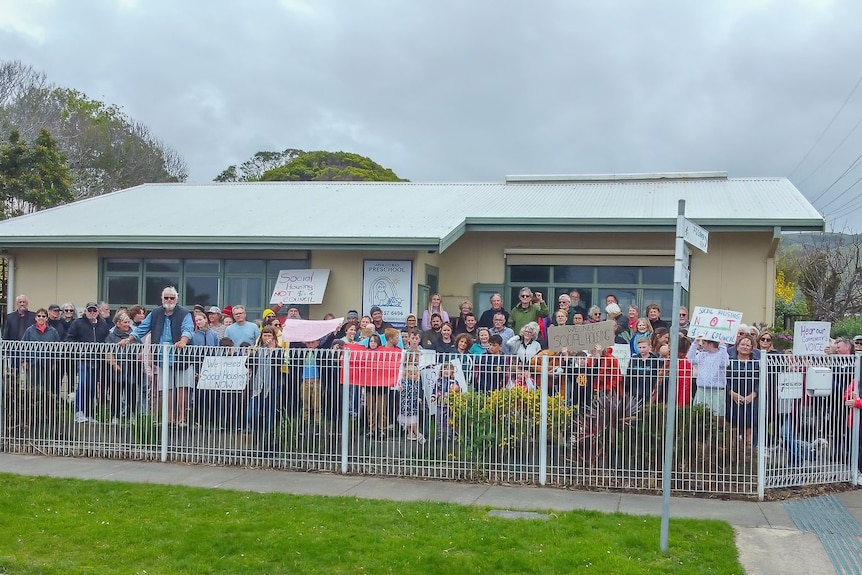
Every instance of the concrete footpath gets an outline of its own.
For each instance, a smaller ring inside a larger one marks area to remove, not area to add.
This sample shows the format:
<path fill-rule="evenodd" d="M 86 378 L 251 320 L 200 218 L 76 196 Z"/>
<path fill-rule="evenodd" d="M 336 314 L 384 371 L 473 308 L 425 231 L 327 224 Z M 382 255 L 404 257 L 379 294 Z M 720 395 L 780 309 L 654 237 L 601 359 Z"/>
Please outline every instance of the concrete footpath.
<path fill-rule="evenodd" d="M 174 485 L 259 492 L 277 492 L 304 495 L 340 496 L 405 501 L 435 501 L 513 510 L 547 510 L 554 511 L 591 510 L 609 513 L 617 512 L 635 515 L 661 516 L 661 497 L 650 495 L 577 491 L 547 487 L 487 485 L 439 481 L 341 475 L 181 464 L 0 454 L 0 472 L 27 475 Z M 714 519 L 729 522 L 736 530 L 740 559 L 748 574 L 818 574 L 836 573 L 830 558 L 816 534 L 798 530 L 781 502 L 724 501 L 708 499 L 673 497 L 671 504 L 671 532 L 674 518 Z M 835 496 L 857 520 L 862 521 L 862 490 L 856 489 Z"/>

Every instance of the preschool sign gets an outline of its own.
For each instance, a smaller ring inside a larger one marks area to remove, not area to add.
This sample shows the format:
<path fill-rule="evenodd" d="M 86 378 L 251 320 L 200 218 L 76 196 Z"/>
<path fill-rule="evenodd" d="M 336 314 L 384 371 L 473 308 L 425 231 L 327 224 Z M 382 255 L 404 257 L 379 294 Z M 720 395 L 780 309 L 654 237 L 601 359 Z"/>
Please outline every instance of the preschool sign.
<path fill-rule="evenodd" d="M 693 309 L 692 321 L 689 327 L 688 335 L 692 338 L 701 337 L 705 340 L 720 341 L 730 344 L 735 344 L 738 327 L 742 320 L 742 312 L 698 306 Z"/>

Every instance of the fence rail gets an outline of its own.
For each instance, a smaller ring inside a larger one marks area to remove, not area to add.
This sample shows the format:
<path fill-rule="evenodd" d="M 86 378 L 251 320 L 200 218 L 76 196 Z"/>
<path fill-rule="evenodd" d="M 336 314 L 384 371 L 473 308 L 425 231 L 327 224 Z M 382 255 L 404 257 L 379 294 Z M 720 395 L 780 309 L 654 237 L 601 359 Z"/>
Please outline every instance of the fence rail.
<path fill-rule="evenodd" d="M 170 348 L 166 346 L 1 342 L 3 392 L 0 401 L 0 450 L 16 453 L 166 461 L 427 478 L 652 491 L 661 490 L 668 362 L 662 358 L 636 359 L 621 363 L 609 358 L 538 356 L 525 366 L 511 356 L 440 354 L 430 352 L 260 348 Z M 845 395 L 860 368 L 857 356 L 794 356 L 769 354 L 754 362 L 730 362 L 722 404 L 702 405 L 695 401 L 696 377 L 681 359 L 671 482 L 675 491 L 763 496 L 764 489 L 854 481 L 858 464 L 858 419 L 845 404 Z M 735 399 L 753 393 L 754 400 L 746 404 Z"/>

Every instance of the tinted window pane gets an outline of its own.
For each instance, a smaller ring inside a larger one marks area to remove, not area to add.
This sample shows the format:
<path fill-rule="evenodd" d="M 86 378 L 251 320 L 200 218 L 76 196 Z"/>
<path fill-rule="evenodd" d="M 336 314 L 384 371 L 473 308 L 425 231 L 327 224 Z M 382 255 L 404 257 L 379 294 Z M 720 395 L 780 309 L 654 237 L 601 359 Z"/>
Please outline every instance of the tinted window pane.
<path fill-rule="evenodd" d="M 546 283 L 550 281 L 550 266 L 510 266 L 510 275 L 512 283 L 520 283 L 528 286 L 531 282 L 542 283 Z"/>
<path fill-rule="evenodd" d="M 219 305 L 218 293 L 219 279 L 216 277 L 187 277 L 185 287 L 185 292 L 184 299 L 189 305 L 200 304 L 206 306 Z"/>
<path fill-rule="evenodd" d="M 186 273 L 198 273 L 217 274 L 221 272 L 221 262 L 218 260 L 187 260 L 185 264 L 185 269 Z"/>
<path fill-rule="evenodd" d="M 179 273 L 180 269 L 180 264 L 179 260 L 147 260 L 145 263 L 145 272 L 166 273 Z"/>
<path fill-rule="evenodd" d="M 105 268 L 106 272 L 133 272 L 140 273 L 140 260 L 107 259 L 105 262 Z"/>
<path fill-rule="evenodd" d="M 267 274 L 270 276 L 276 276 L 280 270 L 295 269 L 307 269 L 307 261 L 303 260 L 269 260 L 267 263 Z"/>
<path fill-rule="evenodd" d="M 508 304 L 504 303 L 504 308 L 509 309 L 519 304 L 519 290 L 524 286 L 515 287 L 511 288 L 509 296 Z"/>
<path fill-rule="evenodd" d="M 661 309 L 661 318 L 669 323 L 674 318 L 671 312 L 672 306 L 673 289 L 660 290 L 656 289 L 652 290 L 646 288 L 643 292 L 643 308 L 641 315 L 646 316 L 645 310 L 647 305 L 654 303 L 658 304 Z"/>
<path fill-rule="evenodd" d="M 639 268 L 630 266 L 608 266 L 598 268 L 598 283 L 629 284 L 637 284 Z"/>
<path fill-rule="evenodd" d="M 262 312 L 263 306 L 263 299 L 262 295 L 263 287 L 263 278 L 228 278 L 226 281 L 226 294 L 223 303 L 231 305 L 244 304 L 249 310 L 256 309 Z"/>
<path fill-rule="evenodd" d="M 642 269 L 643 284 L 673 285 L 673 267 L 646 267 Z"/>
<path fill-rule="evenodd" d="M 262 260 L 225 260 L 225 266 L 226 272 L 232 274 L 258 274 L 263 275 L 265 271 L 265 262 Z"/>
<path fill-rule="evenodd" d="M 164 288 L 170 286 L 179 286 L 179 278 L 176 276 L 165 276 L 150 276 L 145 279 L 145 302 L 142 303 L 147 306 L 161 305 L 161 294 Z M 182 301 L 182 297 L 179 305 L 185 305 L 186 302 Z"/>
<path fill-rule="evenodd" d="M 139 294 L 139 281 L 138 277 L 107 277 L 107 292 L 104 297 L 105 300 L 113 304 L 121 304 L 132 305 L 136 304 L 140 301 Z"/>
<path fill-rule="evenodd" d="M 616 296 L 623 314 L 627 315 L 629 305 L 636 304 L 637 300 L 636 291 L 632 289 L 614 288 L 605 288 L 600 290 L 599 289 L 600 300 L 596 303 L 602 308 L 603 312 L 607 304 L 606 299 L 608 295 L 612 295 Z"/>
<path fill-rule="evenodd" d="M 594 266 L 554 266 L 554 279 L 555 283 L 590 284 L 594 282 Z"/>

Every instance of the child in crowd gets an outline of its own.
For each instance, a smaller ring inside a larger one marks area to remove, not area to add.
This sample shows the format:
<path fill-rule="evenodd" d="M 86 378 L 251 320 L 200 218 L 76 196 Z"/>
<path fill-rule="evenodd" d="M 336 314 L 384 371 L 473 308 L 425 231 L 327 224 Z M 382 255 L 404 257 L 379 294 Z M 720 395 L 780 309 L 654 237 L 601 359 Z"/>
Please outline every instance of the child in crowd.
<path fill-rule="evenodd" d="M 560 376 L 561 382 L 561 393 L 564 397 L 566 405 L 572 407 L 577 407 L 579 411 L 583 411 L 591 404 L 593 389 L 593 378 L 594 370 L 588 366 L 588 355 L 586 351 L 579 351 L 570 356 L 568 350 L 564 348 L 560 366 L 553 371 L 555 375 Z"/>
<path fill-rule="evenodd" d="M 487 352 L 478 356 L 476 363 L 476 375 L 475 379 L 477 391 L 487 393 L 500 389 L 504 386 L 507 364 L 507 360 L 506 356 L 502 355 L 502 338 L 499 334 L 490 335 L 489 342 L 489 347 Z"/>
<path fill-rule="evenodd" d="M 652 336 L 652 328 L 648 318 L 639 318 L 637 321 L 636 326 L 630 341 L 631 355 L 634 356 L 638 354 L 637 342 L 644 337 L 649 341 Z"/>
<path fill-rule="evenodd" d="M 404 360 L 405 365 L 413 365 L 418 367 L 421 357 L 422 349 L 421 345 L 422 333 L 418 328 L 410 328 L 408 330 L 406 339 L 407 347 L 404 354 Z"/>
<path fill-rule="evenodd" d="M 399 422 L 406 432 L 407 441 L 417 441 L 421 444 L 425 443 L 425 437 L 418 431 L 418 415 L 421 404 L 420 387 L 420 377 L 418 368 L 415 365 L 409 364 L 403 368 L 403 376 L 400 382 L 396 385 L 395 389 L 400 392 L 400 413 L 398 419 Z"/>
<path fill-rule="evenodd" d="M 528 366 L 522 363 L 515 363 L 512 368 L 512 374 L 506 388 L 521 388 L 527 391 L 533 391 L 537 389 L 536 385 Z"/>
<path fill-rule="evenodd" d="M 645 402 L 649 402 L 654 396 L 658 381 L 658 374 L 660 367 L 659 355 L 652 353 L 650 339 L 641 337 L 637 342 L 638 354 L 631 358 L 625 380 L 625 392 Z"/>
<path fill-rule="evenodd" d="M 386 439 L 386 425 L 387 415 L 386 404 L 389 390 L 386 386 L 380 385 L 371 385 L 366 388 L 366 402 L 367 420 L 369 424 L 369 429 L 368 436 L 373 438 L 382 439 Z M 378 351 L 381 347 L 381 337 L 375 333 L 370 336 L 367 343 L 369 351 Z"/>
<path fill-rule="evenodd" d="M 440 368 L 440 373 L 434 388 L 433 399 L 436 405 L 437 431 L 437 436 L 441 438 L 446 437 L 453 437 L 452 428 L 450 424 L 449 411 L 449 407 L 446 401 L 448 394 L 460 391 L 460 387 L 455 379 L 455 367 L 450 363 L 444 363 Z"/>
<path fill-rule="evenodd" d="M 312 431 L 312 426 L 315 434 L 319 434 L 321 419 L 321 370 L 318 364 L 318 339 L 305 342 L 305 350 L 301 351 L 302 361 L 301 393 L 302 411 L 302 423 L 305 429 Z"/>

